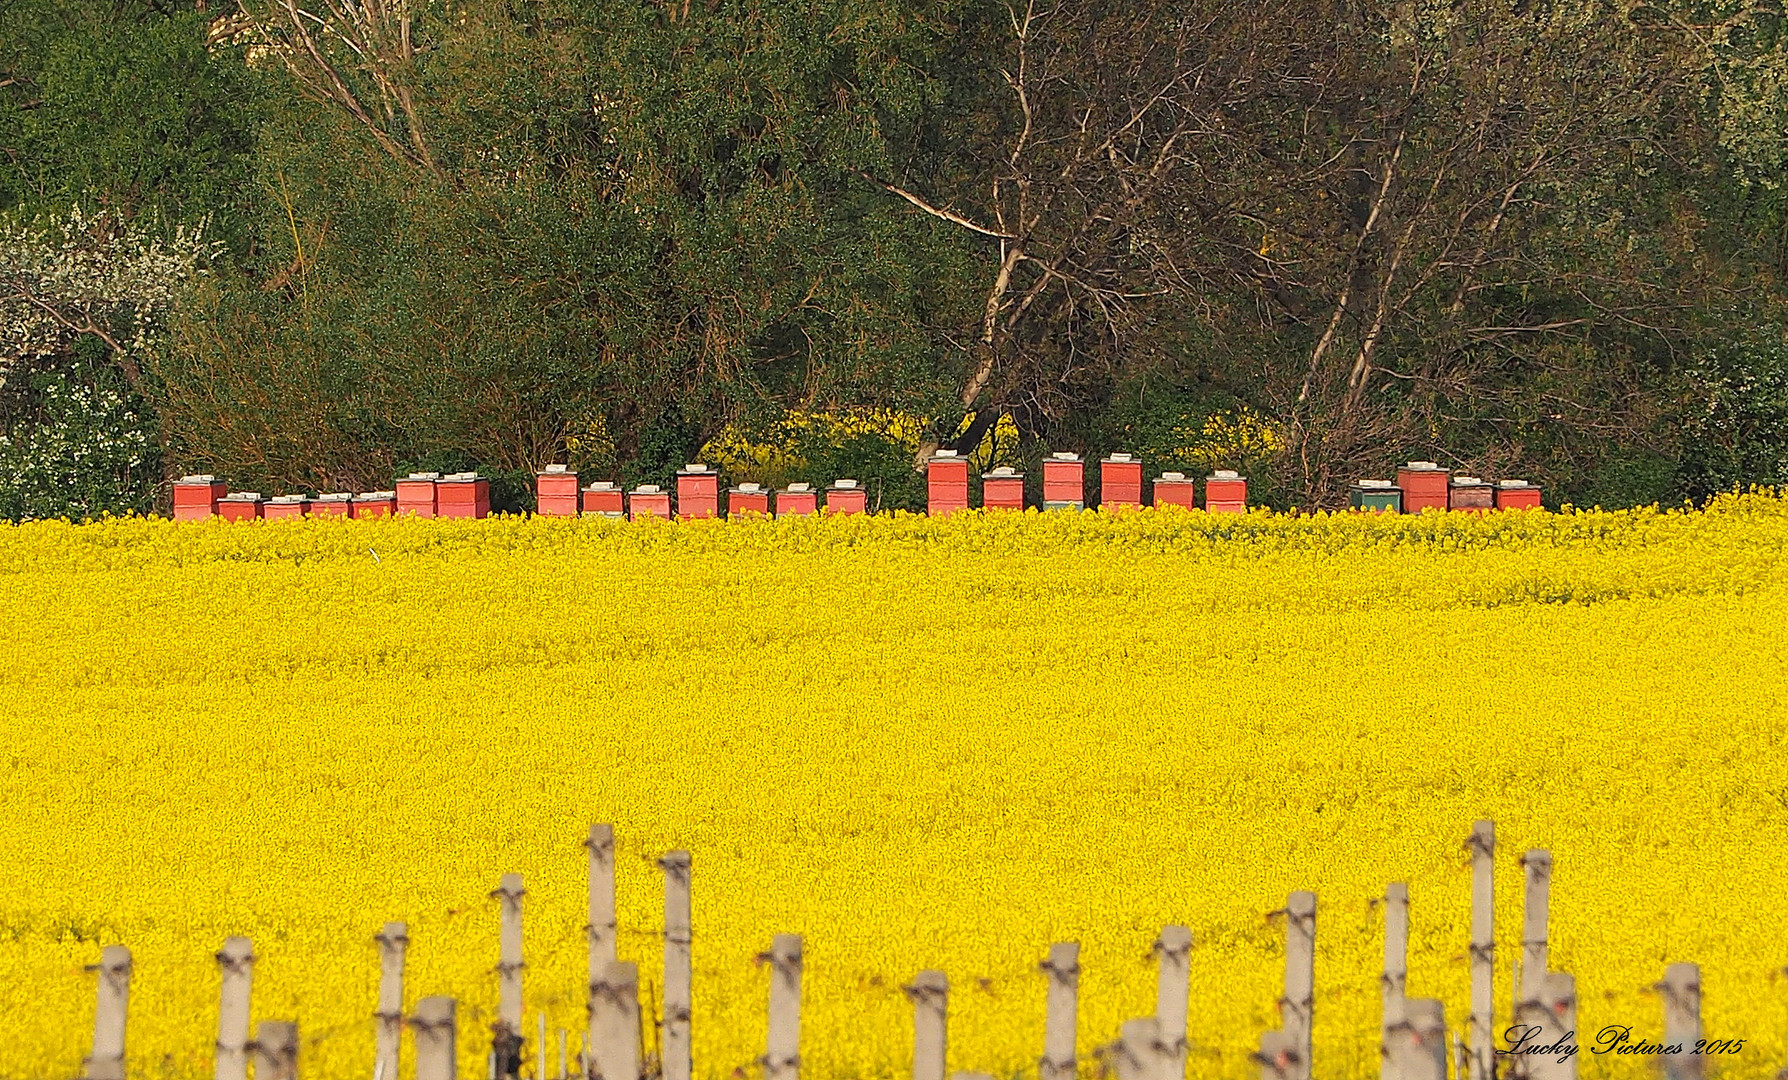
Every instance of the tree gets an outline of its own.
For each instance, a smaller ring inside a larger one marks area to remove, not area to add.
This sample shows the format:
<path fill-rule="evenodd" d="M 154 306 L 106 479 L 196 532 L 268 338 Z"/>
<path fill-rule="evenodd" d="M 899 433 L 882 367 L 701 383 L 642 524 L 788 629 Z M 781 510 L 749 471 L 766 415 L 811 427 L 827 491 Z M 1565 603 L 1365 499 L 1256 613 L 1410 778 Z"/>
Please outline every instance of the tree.
<path fill-rule="evenodd" d="M 975 99 L 998 110 L 999 122 L 968 128 L 930 184 L 896 162 L 873 182 L 946 228 L 981 239 L 985 305 L 975 326 L 958 328 L 961 413 L 946 417 L 921 457 L 971 415 L 960 441 L 1007 413 L 1036 435 L 1097 431 L 1087 417 L 1109 406 L 1115 389 L 1185 365 L 1186 348 L 1202 350 L 1200 378 L 1278 428 L 1280 482 L 1301 506 L 1336 506 L 1348 480 L 1403 455 L 1457 453 L 1456 464 L 1562 469 L 1616 440 L 1654 438 L 1674 406 L 1674 361 L 1741 300 L 1733 279 L 1751 272 L 1718 248 L 1703 213 L 1713 135 L 1698 109 L 1698 62 L 1681 41 L 1596 0 L 1528 5 L 1491 0 L 1386 5 L 1347 3 L 1008 4 L 997 70 L 1009 93 Z"/>

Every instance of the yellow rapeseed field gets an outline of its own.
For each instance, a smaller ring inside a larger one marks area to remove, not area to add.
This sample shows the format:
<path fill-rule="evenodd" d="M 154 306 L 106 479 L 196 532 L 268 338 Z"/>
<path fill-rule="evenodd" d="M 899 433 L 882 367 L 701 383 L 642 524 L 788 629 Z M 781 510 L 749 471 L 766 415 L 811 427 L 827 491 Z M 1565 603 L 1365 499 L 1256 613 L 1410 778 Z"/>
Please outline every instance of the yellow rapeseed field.
<path fill-rule="evenodd" d="M 1300 887 L 1319 894 L 1315 1073 L 1322 1080 L 1376 1076 L 1380 897 L 1387 882 L 1408 881 L 1413 921 L 1409 990 L 1466 1016 L 1470 874 L 1461 843 L 1478 817 L 1499 825 L 1498 1002 L 1505 1019 L 1519 923 L 1520 851 L 1553 851 L 1553 966 L 1577 975 L 1585 1031 L 1620 1022 L 1657 1039 L 1660 1003 L 1650 987 L 1673 960 L 1702 964 L 1707 1033 L 1747 1040 L 1724 1076 L 1772 1077 L 1788 1047 L 1788 557 L 1788 500 L 1753 494 L 1719 499 L 1708 511 L 1301 518 L 1171 511 L 659 524 L 578 520 L 37 523 L 0 530 L 0 1080 L 73 1078 L 87 1048 L 100 946 L 134 950 L 129 1067 L 134 1078 L 209 1077 L 219 975 L 211 955 L 231 933 L 256 943 L 254 1016 L 299 1021 L 307 1080 L 371 1077 L 380 925 L 410 923 L 409 1001 L 434 993 L 461 999 L 463 1076 L 480 1078 L 496 997 L 498 876 L 525 875 L 527 1035 L 544 1009 L 553 1028 L 582 1026 L 586 828 L 615 824 L 622 951 L 659 995 L 660 854 L 685 847 L 694 857 L 695 1069 L 706 1080 L 756 1076 L 769 976 L 752 961 L 778 931 L 805 934 L 804 1078 L 894 1078 L 910 1067 L 911 1016 L 900 986 L 928 966 L 951 978 L 950 1068 L 1035 1076 L 1046 986 L 1035 965 L 1058 939 L 1082 942 L 1081 1060 L 1154 1002 L 1153 936 L 1171 922 L 1194 932 L 1191 1075 L 1241 1079 L 1259 1031 L 1274 1025 L 1284 930 L 1264 916 Z M 1582 1055 L 1585 1078 L 1646 1076 L 1645 1060 Z"/>

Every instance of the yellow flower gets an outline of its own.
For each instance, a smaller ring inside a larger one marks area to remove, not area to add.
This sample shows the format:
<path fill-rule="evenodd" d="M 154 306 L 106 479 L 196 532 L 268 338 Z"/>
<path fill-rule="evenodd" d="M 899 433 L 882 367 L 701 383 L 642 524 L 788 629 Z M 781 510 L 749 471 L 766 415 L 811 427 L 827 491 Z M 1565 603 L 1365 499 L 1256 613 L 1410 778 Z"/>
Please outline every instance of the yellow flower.
<path fill-rule="evenodd" d="M 1719 1064 L 1728 1078 L 1772 1077 L 1782 1058 L 1781 853 L 1788 838 L 1788 499 L 1759 493 L 1722 497 L 1706 510 L 1384 516 L 1089 512 L 642 523 L 534 518 L 172 524 L 138 519 L 0 526 L 0 713 L 8 719 L 0 772 L 0 1079 L 76 1075 L 89 1048 L 94 962 L 106 943 L 133 949 L 129 1075 L 177 1080 L 211 1076 L 220 943 L 234 933 L 254 940 L 254 1018 L 298 1021 L 306 1077 L 370 1076 L 382 924 L 409 924 L 405 1002 L 440 993 L 460 1000 L 460 1073 L 481 1078 L 496 1007 L 498 876 L 524 874 L 526 1038 L 543 1010 L 552 1032 L 584 1026 L 587 825 L 615 824 L 621 957 L 639 964 L 648 1011 L 661 1002 L 662 879 L 652 860 L 677 847 L 693 854 L 696 1076 L 722 1080 L 761 1055 L 768 974 L 752 962 L 778 932 L 805 935 L 801 1071 L 808 1080 L 890 1079 L 910 1071 L 911 1008 L 899 988 L 925 967 L 950 977 L 950 1068 L 1025 1077 L 1042 1051 L 1044 981 L 1035 968 L 1055 940 L 1081 942 L 1081 1074 L 1124 1021 L 1154 1009 L 1151 941 L 1167 923 L 1192 929 L 1191 1075 L 1241 1079 L 1282 989 L 1282 927 L 1266 918 L 1296 888 L 1317 891 L 1316 1075 L 1337 1080 L 1376 1074 L 1383 887 L 1410 884 L 1410 995 L 1441 998 L 1453 1026 L 1467 1017 L 1470 872 L 1461 843 L 1478 817 L 1498 822 L 1498 1028 L 1508 1023 L 1508 967 L 1521 939 L 1519 854 L 1552 851 L 1551 967 L 1577 976 L 1580 1034 L 1621 1023 L 1655 1040 L 1664 963 L 1700 963 L 1707 1034 L 1748 1042 Z M 1604 1056 L 1583 1067 L 1616 1080 L 1650 1076 L 1647 1060 Z"/>

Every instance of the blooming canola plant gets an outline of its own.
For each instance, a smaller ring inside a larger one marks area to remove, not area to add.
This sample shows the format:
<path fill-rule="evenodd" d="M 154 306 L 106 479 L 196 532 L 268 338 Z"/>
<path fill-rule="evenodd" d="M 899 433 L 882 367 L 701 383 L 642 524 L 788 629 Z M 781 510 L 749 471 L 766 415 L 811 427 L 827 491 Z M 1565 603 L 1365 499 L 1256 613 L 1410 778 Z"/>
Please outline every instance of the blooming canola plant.
<path fill-rule="evenodd" d="M 298 1021 L 307 1078 L 370 1074 L 381 926 L 408 923 L 407 1005 L 435 993 L 460 999 L 461 1074 L 480 1077 L 496 997 L 497 905 L 487 894 L 506 871 L 525 878 L 525 1033 L 584 1025 L 585 830 L 595 820 L 615 823 L 620 958 L 638 962 L 646 1007 L 661 1001 L 662 854 L 692 855 L 695 1075 L 720 1080 L 762 1054 L 767 976 L 753 961 L 778 932 L 804 935 L 801 1073 L 812 1080 L 900 1076 L 910 1068 L 913 1019 L 901 986 L 928 967 L 950 976 L 949 1068 L 1027 1076 L 1042 1049 L 1045 982 L 1036 967 L 1054 941 L 1080 941 L 1082 1074 L 1125 1019 L 1153 1010 L 1152 940 L 1167 923 L 1192 930 L 1190 1068 L 1197 1077 L 1253 1077 L 1247 1054 L 1278 1017 L 1284 926 L 1266 917 L 1299 888 L 1317 893 L 1315 1071 L 1322 1079 L 1376 1075 L 1383 889 L 1409 883 L 1411 996 L 1440 997 L 1455 1025 L 1468 1015 L 1469 857 L 1461 845 L 1476 818 L 1498 823 L 1498 1020 L 1520 937 L 1520 852 L 1552 851 L 1551 967 L 1576 975 L 1583 1031 L 1620 1023 L 1657 1040 L 1656 982 L 1669 962 L 1700 963 L 1707 1034 L 1747 1042 L 1718 1064 L 1727 1077 L 1773 1077 L 1785 1055 L 1781 852 L 1788 849 L 1788 500 L 1751 493 L 1689 511 L 1287 516 L 1164 510 L 644 522 L 579 519 L 42 522 L 0 529 L 0 703 L 6 731 L 0 817 L 0 1080 L 77 1075 L 88 1046 L 99 948 L 131 947 L 130 1076 L 209 1077 L 220 979 L 213 955 L 228 934 L 254 940 L 253 1016 Z M 1584 1049 L 1584 1075 L 1638 1078 L 1650 1063 Z"/>

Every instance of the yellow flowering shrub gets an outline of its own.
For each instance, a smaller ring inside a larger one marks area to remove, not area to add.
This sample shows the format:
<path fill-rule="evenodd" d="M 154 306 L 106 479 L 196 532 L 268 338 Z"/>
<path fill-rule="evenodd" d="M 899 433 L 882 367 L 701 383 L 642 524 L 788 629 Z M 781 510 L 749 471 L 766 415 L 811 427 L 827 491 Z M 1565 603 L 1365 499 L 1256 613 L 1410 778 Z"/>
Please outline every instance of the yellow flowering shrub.
<path fill-rule="evenodd" d="M 1235 465 L 1239 462 L 1269 458 L 1283 450 L 1286 440 L 1272 423 L 1251 409 L 1241 407 L 1208 415 L 1198 424 L 1184 423 L 1175 426 L 1170 433 L 1174 444 L 1165 455 L 1175 461 L 1211 469 Z"/>
<path fill-rule="evenodd" d="M 880 438 L 910 454 L 917 451 L 925 435 L 924 418 L 892 410 L 867 409 L 850 411 L 791 410 L 774 421 L 753 429 L 736 423 L 729 425 L 702 447 L 701 459 L 732 478 L 750 480 L 777 487 L 799 477 L 808 464 L 802 449 L 817 444 L 838 445 L 849 439 L 866 435 Z M 1018 429 L 1010 416 L 1003 415 L 991 426 L 969 458 L 976 469 L 1018 464 Z M 967 430 L 973 417 L 965 416 L 957 429 L 958 436 Z"/>
<path fill-rule="evenodd" d="M 1499 1016 L 1520 934 L 1520 852 L 1553 851 L 1552 965 L 1577 975 L 1584 1032 L 1617 1022 L 1657 1039 L 1661 1006 L 1649 988 L 1673 960 L 1702 964 L 1707 1033 L 1748 1040 L 1723 1075 L 1768 1078 L 1784 1061 L 1783 853 L 1788 847 L 1788 500 L 1747 494 L 1692 512 L 1290 517 L 1163 511 L 641 523 L 577 520 L 40 523 L 0 529 L 0 880 L 0 1079 L 74 1077 L 87 1050 L 100 946 L 132 947 L 131 1077 L 209 1077 L 218 977 L 212 955 L 229 933 L 255 941 L 254 1017 L 299 1021 L 302 1076 L 365 1079 L 372 1066 L 380 926 L 409 923 L 408 1000 L 445 993 L 461 1000 L 461 1074 L 481 1078 L 496 998 L 498 876 L 525 875 L 527 1038 L 544 1010 L 553 1029 L 582 1027 L 587 825 L 616 826 L 621 957 L 638 962 L 649 1002 L 660 1000 L 661 854 L 693 852 L 696 1075 L 756 1077 L 769 976 L 752 961 L 779 931 L 805 935 L 803 1077 L 889 1079 L 910 1069 L 911 1013 L 899 987 L 928 966 L 950 975 L 950 1068 L 1032 1077 L 1042 1046 L 1044 979 L 1035 968 L 1055 940 L 1082 942 L 1081 1063 L 1154 1002 L 1149 943 L 1170 922 L 1192 929 L 1192 1076 L 1252 1078 L 1247 1053 L 1276 1018 L 1284 930 L 1265 916 L 1299 887 L 1317 891 L 1317 1077 L 1376 1077 L 1382 891 L 1408 881 L 1413 915 L 1409 993 L 1442 998 L 1455 1026 L 1467 1016 L 1470 873 L 1462 842 L 1477 817 L 1498 823 Z M 1648 1060 L 1585 1055 L 1582 1076 L 1640 1079 Z"/>

